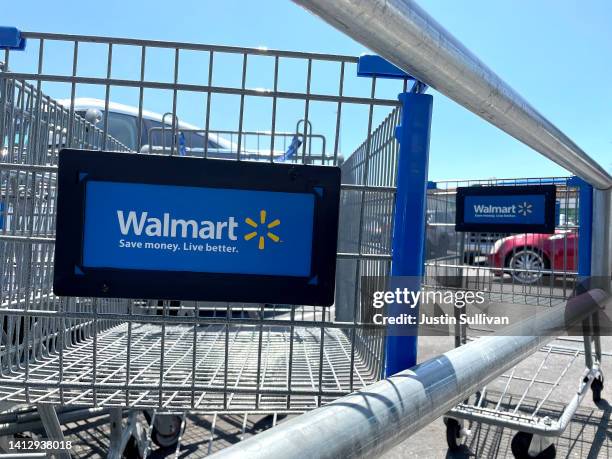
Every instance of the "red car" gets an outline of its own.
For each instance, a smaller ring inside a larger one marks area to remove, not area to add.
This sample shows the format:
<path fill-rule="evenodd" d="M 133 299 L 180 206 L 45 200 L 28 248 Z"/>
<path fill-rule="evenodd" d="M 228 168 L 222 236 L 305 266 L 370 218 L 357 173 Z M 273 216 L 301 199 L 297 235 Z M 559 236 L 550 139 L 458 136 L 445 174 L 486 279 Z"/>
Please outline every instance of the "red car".
<path fill-rule="evenodd" d="M 488 257 L 488 263 L 490 267 L 506 269 L 494 272 L 495 275 L 501 275 L 505 272 L 510 274 L 517 282 L 524 284 L 531 284 L 536 282 L 551 271 L 573 271 L 577 270 L 578 248 L 577 234 L 571 231 L 563 230 L 557 230 L 556 234 L 519 234 L 506 237 L 496 241 Z"/>

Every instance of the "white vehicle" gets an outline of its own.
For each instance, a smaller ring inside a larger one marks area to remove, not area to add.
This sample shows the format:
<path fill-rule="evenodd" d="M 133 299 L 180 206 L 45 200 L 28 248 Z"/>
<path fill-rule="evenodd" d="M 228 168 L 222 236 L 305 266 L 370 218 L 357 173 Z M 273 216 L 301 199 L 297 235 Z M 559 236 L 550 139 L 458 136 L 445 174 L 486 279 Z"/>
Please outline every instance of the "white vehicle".
<path fill-rule="evenodd" d="M 210 130 L 207 136 L 205 130 L 177 119 L 173 131 L 172 126 L 173 122 L 171 112 L 163 115 L 142 109 L 142 121 L 139 122 L 139 108 L 114 102 L 108 102 L 107 133 L 135 152 L 169 154 L 174 143 L 176 155 L 191 156 L 204 156 L 221 159 L 237 159 L 238 144 Z M 105 101 L 93 98 L 75 98 L 74 103 L 74 112 L 99 128 L 104 129 L 104 120 Z M 271 133 L 259 132 L 242 132 L 243 143 L 240 147 L 240 160 L 270 160 L 270 149 L 253 150 L 245 148 L 245 138 L 250 135 L 265 136 L 271 137 Z M 293 133 L 275 133 L 275 137 L 283 137 L 291 139 L 287 150 L 275 150 L 273 154 L 275 162 L 286 161 L 296 154 L 301 144 L 300 136 Z M 58 100 L 64 107 L 70 107 L 70 99 Z M 223 131 L 232 136 L 238 134 L 227 131 Z"/>

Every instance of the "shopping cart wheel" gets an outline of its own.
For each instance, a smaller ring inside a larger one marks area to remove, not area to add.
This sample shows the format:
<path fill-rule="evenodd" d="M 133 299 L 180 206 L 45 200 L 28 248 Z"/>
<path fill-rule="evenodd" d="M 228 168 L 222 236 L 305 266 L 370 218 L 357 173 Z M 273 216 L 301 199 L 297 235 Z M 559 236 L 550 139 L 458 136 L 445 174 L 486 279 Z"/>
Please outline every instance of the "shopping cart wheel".
<path fill-rule="evenodd" d="M 179 440 L 181 432 L 181 426 L 182 420 L 180 416 L 176 415 L 157 415 L 154 424 L 151 434 L 151 438 L 154 443 L 162 449 L 171 448 L 175 448 Z M 145 417 L 150 424 L 151 422 L 151 417 L 149 413 L 145 411 Z"/>
<path fill-rule="evenodd" d="M 552 444 L 536 455 L 529 454 L 529 448 L 534 434 L 523 432 L 517 432 L 513 438 L 511 444 L 511 448 L 513 455 L 516 459 L 554 459 L 556 456 L 556 448 L 554 444 Z"/>
<path fill-rule="evenodd" d="M 156 422 L 152 433 L 152 441 L 161 448 L 175 448 L 179 440 L 181 427 L 181 417 L 176 415 L 172 415 L 170 416 L 158 416 L 156 420 L 157 422 L 158 418 L 160 423 Z"/>
<path fill-rule="evenodd" d="M 461 433 L 461 425 L 456 419 L 450 418 L 443 418 L 446 425 L 446 437 L 447 443 L 449 450 L 454 451 L 460 450 L 463 444 Z"/>
<path fill-rule="evenodd" d="M 141 459 L 142 457 L 135 438 L 132 435 L 126 445 L 122 455 L 122 459 Z"/>
<path fill-rule="evenodd" d="M 475 394 L 474 405 L 477 406 L 479 405 L 481 408 L 485 408 L 487 405 L 487 401 L 486 397 L 482 400 L 481 401 L 482 393 L 483 392 L 477 391 Z"/>
<path fill-rule="evenodd" d="M 604 379 L 602 375 L 600 375 L 592 381 L 591 386 L 592 394 L 594 403 L 597 403 L 601 401 L 601 393 L 603 389 L 604 385 Z"/>

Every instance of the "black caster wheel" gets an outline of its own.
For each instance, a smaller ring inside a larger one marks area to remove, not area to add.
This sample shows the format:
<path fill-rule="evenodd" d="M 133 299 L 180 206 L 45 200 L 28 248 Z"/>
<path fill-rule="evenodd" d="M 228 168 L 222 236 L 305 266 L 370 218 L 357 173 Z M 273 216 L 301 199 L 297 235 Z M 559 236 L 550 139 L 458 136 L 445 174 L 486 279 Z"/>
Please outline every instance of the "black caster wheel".
<path fill-rule="evenodd" d="M 181 431 L 181 426 L 182 420 L 180 416 L 173 415 L 171 416 L 165 416 L 163 422 L 155 423 L 151 436 L 153 442 L 162 449 L 170 448 L 174 449 L 178 443 Z M 156 422 L 158 419 L 161 421 L 161 416 L 156 418 Z"/>
<path fill-rule="evenodd" d="M 163 449 L 175 449 L 181 433 L 181 428 L 182 420 L 180 416 L 174 415 L 157 415 L 151 433 L 151 440 L 159 447 Z M 145 410 L 144 415 L 150 425 L 153 417 Z"/>
<path fill-rule="evenodd" d="M 597 403 L 601 401 L 601 395 L 604 385 L 604 379 L 602 375 L 599 376 L 592 381 L 591 386 L 593 401 L 595 403 Z"/>
<path fill-rule="evenodd" d="M 449 450 L 454 451 L 458 451 L 462 447 L 461 434 L 461 426 L 459 422 L 455 419 L 451 418 L 443 418 L 446 425 L 446 439 Z"/>
<path fill-rule="evenodd" d="M 487 401 L 486 397 L 482 400 L 481 401 L 482 393 L 479 391 L 475 393 L 475 396 L 473 405 L 475 406 L 479 406 L 483 408 L 485 408 L 487 405 Z"/>
<path fill-rule="evenodd" d="M 128 442 L 122 454 L 122 459 L 142 459 L 142 456 L 136 442 L 135 438 L 132 436 Z"/>
<path fill-rule="evenodd" d="M 534 434 L 523 432 L 517 432 L 513 438 L 511 444 L 511 448 L 513 455 L 516 459 L 554 459 L 556 456 L 556 448 L 554 444 L 552 444 L 536 455 L 531 455 L 529 452 L 529 448 Z"/>

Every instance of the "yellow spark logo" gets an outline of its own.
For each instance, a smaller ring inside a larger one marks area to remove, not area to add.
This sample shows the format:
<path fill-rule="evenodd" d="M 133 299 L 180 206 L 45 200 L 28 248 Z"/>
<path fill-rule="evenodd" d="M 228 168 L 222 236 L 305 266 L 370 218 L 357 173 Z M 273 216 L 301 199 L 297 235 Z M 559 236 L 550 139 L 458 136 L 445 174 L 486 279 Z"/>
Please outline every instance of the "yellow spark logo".
<path fill-rule="evenodd" d="M 256 223 L 252 218 L 246 218 L 245 221 L 248 225 L 256 229 L 256 230 L 248 233 L 243 237 L 248 241 L 258 236 L 258 246 L 259 250 L 263 250 L 265 247 L 265 236 L 270 239 L 271 240 L 276 243 L 280 241 L 280 237 L 268 230 L 280 225 L 280 220 L 276 219 L 266 225 L 267 214 L 265 210 L 260 210 L 260 223 Z M 261 234 L 259 234 L 265 232 L 265 235 Z"/>

